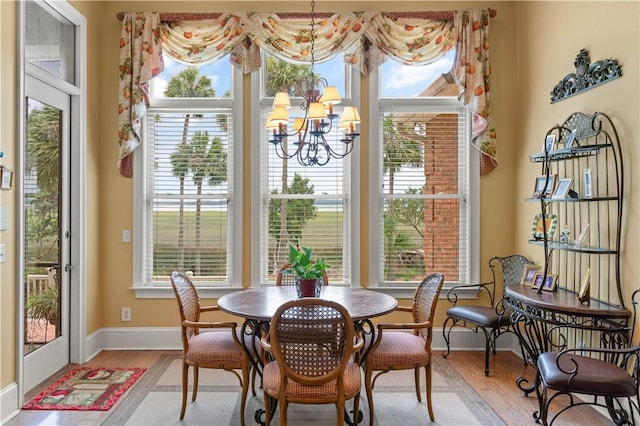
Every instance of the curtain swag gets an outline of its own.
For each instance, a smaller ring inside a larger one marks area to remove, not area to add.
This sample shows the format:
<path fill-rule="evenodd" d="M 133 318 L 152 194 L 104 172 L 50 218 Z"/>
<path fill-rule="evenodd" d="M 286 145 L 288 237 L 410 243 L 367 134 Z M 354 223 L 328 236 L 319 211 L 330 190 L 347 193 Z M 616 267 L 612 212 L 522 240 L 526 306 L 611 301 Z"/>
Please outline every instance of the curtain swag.
<path fill-rule="evenodd" d="M 124 177 L 132 177 L 132 154 L 140 142 L 141 120 L 149 107 L 148 82 L 163 70 L 163 52 L 183 63 L 196 64 L 213 61 L 230 54 L 231 63 L 247 73 L 258 70 L 261 66 L 261 49 L 281 59 L 300 64 L 310 64 L 310 14 L 281 14 L 261 12 L 238 12 L 223 14 L 206 14 L 207 19 L 193 19 L 162 21 L 159 13 L 128 12 L 123 14 L 120 45 L 119 126 L 119 151 L 118 170 Z M 433 62 L 455 47 L 456 56 L 450 72 L 460 87 L 459 99 L 473 114 L 473 144 L 482 152 L 481 175 L 486 175 L 497 167 L 495 132 L 490 107 L 489 23 L 491 13 L 487 10 L 445 12 L 454 19 L 431 19 L 428 12 L 404 13 L 370 12 L 346 12 L 330 14 L 316 14 L 314 53 L 316 62 L 324 62 L 343 52 L 345 62 L 365 75 L 383 63 L 388 57 L 408 65 L 425 65 Z M 187 18 L 194 15 L 174 15 Z"/>

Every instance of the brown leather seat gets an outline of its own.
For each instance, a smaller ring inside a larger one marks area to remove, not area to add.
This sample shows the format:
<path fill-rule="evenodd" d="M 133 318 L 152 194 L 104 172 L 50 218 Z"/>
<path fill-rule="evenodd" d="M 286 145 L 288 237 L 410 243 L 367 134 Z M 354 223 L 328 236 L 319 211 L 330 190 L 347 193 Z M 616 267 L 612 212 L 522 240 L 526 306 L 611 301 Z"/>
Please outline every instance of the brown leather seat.
<path fill-rule="evenodd" d="M 563 412 L 575 406 L 588 404 L 606 408 L 615 425 L 635 424 L 640 413 L 640 345 L 616 348 L 590 348 L 586 347 L 566 349 L 559 352 L 543 352 L 537 358 L 536 363 L 537 369 L 535 383 L 535 389 L 540 411 L 533 414 L 536 421 L 546 426 L 553 423 Z M 632 293 L 633 316 L 629 319 L 630 327 L 607 336 L 610 345 L 624 345 L 625 341 L 635 336 L 635 328 L 637 320 L 637 307 L 640 288 Z M 559 398 L 555 404 L 564 404 L 548 421 L 550 404 L 560 396 L 569 396 L 569 398 Z M 577 398 L 574 394 L 589 395 L 594 398 Z"/>
<path fill-rule="evenodd" d="M 635 396 L 637 389 L 633 379 L 628 372 L 616 365 L 602 360 L 579 355 L 563 356 L 556 361 L 558 352 L 546 352 L 539 356 L 537 362 L 539 373 L 548 388 L 565 391 L 593 395 L 609 395 L 615 397 L 622 397 Z M 579 367 L 574 375 L 567 373 L 574 370 L 575 366 L 572 361 Z"/>
<path fill-rule="evenodd" d="M 501 302 L 506 286 L 520 283 L 525 267 L 533 263 L 525 257 L 518 254 L 505 257 L 493 257 L 489 262 L 493 279 L 489 282 L 454 286 L 447 291 L 447 299 L 454 305 L 447 310 L 447 315 L 442 330 L 447 349 L 443 356 L 446 358 L 450 352 L 450 340 L 452 329 L 456 326 L 463 326 L 477 333 L 480 329 L 485 337 L 485 375 L 489 376 L 489 355 L 491 351 L 496 352 L 496 341 L 498 337 L 507 332 L 512 332 L 510 317 L 510 311 L 503 310 Z M 457 292 L 466 288 L 478 288 L 478 293 L 487 295 L 489 299 L 489 305 L 484 306 L 472 305 L 458 305 L 458 296 Z M 503 280 L 500 296 L 496 296 L 497 287 L 496 269 L 499 264 Z"/>

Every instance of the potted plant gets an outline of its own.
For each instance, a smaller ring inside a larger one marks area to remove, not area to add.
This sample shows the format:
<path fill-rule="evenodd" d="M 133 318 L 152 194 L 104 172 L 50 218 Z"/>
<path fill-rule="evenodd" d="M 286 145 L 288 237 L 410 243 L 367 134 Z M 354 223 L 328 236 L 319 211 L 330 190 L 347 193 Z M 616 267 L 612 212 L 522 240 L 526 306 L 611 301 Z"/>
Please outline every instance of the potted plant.
<path fill-rule="evenodd" d="M 323 259 L 312 260 L 312 249 L 305 247 L 299 250 L 291 244 L 289 247 L 289 267 L 287 270 L 288 273 L 295 273 L 298 278 L 299 291 L 301 297 L 312 297 L 318 295 L 319 286 L 317 286 L 317 280 L 323 277 L 326 269 L 330 267 Z"/>
<path fill-rule="evenodd" d="M 58 308 L 59 304 L 58 289 L 56 284 L 52 286 L 48 286 L 45 291 L 31 295 L 28 297 L 26 306 L 27 316 L 35 320 L 45 320 L 52 325 L 56 325 L 58 320 L 59 310 Z"/>

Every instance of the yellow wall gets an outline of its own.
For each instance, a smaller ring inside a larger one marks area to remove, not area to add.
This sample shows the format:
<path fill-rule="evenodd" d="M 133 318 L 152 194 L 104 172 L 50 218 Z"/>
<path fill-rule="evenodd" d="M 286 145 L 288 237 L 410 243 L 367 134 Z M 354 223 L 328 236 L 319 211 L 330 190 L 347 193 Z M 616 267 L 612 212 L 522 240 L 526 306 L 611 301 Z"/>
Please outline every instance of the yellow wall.
<path fill-rule="evenodd" d="M 13 211 L 14 205 L 13 199 L 15 191 L 0 190 L 0 206 L 9 208 L 9 230 L 0 231 L 0 243 L 5 243 L 7 251 L 5 263 L 0 263 L 0 390 L 15 380 L 16 315 L 15 302 L 16 297 L 15 284 L 15 257 L 12 248 L 15 237 L 15 224 Z M 17 83 L 15 69 L 15 21 L 16 5 L 12 2 L 0 2 L 0 146 L 4 152 L 4 157 L 0 160 L 0 164 L 10 169 L 15 169 L 16 112 L 15 104 Z"/>
<path fill-rule="evenodd" d="M 589 2 L 587 8 L 583 2 L 521 2 L 516 3 L 517 53 L 516 74 L 518 79 L 513 99 L 517 101 L 517 133 L 514 142 L 517 150 L 516 163 L 516 190 L 514 242 L 515 250 L 539 262 L 544 259 L 541 248 L 525 243 L 530 236 L 531 221 L 538 208 L 534 203 L 520 202 L 530 194 L 535 177 L 539 172 L 539 166 L 528 162 L 528 155 L 540 150 L 547 130 L 555 124 L 563 122 L 572 112 L 579 111 L 586 113 L 604 112 L 613 119 L 620 137 L 625 169 L 624 207 L 621 276 L 623 289 L 628 301 L 632 291 L 640 287 L 639 241 L 640 207 L 637 166 L 640 162 L 638 144 L 640 137 L 640 86 L 640 33 L 639 29 L 640 3 L 636 2 Z M 550 105 L 550 90 L 568 73 L 575 72 L 574 59 L 583 47 L 589 51 L 591 62 L 608 58 L 617 60 L 622 67 L 623 77 Z"/>
<path fill-rule="evenodd" d="M 499 15 L 491 21 L 492 88 L 497 129 L 500 168 L 481 180 L 480 254 L 483 278 L 488 278 L 487 262 L 493 256 L 520 252 L 540 260 L 540 253 L 526 244 L 534 208 L 522 202 L 529 192 L 537 168 L 528 162 L 528 154 L 536 149 L 548 127 L 562 120 L 573 110 L 604 111 L 619 119 L 627 165 L 638 164 L 638 152 L 633 141 L 638 141 L 638 2 L 610 6 L 611 2 L 440 2 L 406 1 L 388 2 L 366 1 L 331 2 L 318 0 L 316 10 L 443 10 L 493 7 Z M 87 155 L 87 335 L 105 327 L 121 327 L 120 306 L 131 306 L 133 314 L 129 327 L 175 326 L 176 305 L 174 300 L 135 299 L 131 289 L 132 245 L 120 242 L 121 229 L 132 229 L 132 180 L 121 177 L 116 171 L 117 149 L 117 74 L 120 24 L 115 17 L 117 12 L 137 10 L 174 11 L 223 11 L 244 10 L 309 11 L 307 2 L 265 2 L 259 1 L 225 2 L 73 2 L 73 6 L 87 17 L 88 30 Z M 0 1 L 1 86 L 0 144 L 13 162 L 15 155 L 15 19 L 14 4 Z M 555 105 L 549 105 L 549 92 L 559 79 L 572 70 L 575 55 L 584 46 L 590 50 L 592 60 L 608 57 L 618 59 L 623 66 L 623 78 Z M 1 264 L 0 313 L 0 390 L 15 381 L 15 256 L 10 252 L 6 264 Z M 634 284 L 639 272 L 631 259 L 638 259 L 637 237 L 639 197 L 633 185 L 633 169 L 627 167 L 627 232 L 624 246 L 623 279 Z M 245 198 L 243 202 L 244 252 L 251 253 L 249 185 L 251 169 L 248 162 L 244 164 Z M 361 250 L 363 283 L 368 279 L 368 223 L 365 219 L 361 226 L 362 243 Z M 368 204 L 368 164 L 364 160 L 360 195 L 363 207 Z M 369 80 L 362 78 L 362 117 L 366 121 Z M 15 207 L 14 192 L 0 191 L 3 206 Z M 245 122 L 244 150 L 247 158 L 250 150 L 250 124 Z M 0 239 L 10 247 L 15 239 L 13 231 L 1 231 Z M 246 117 L 250 103 L 249 76 L 244 77 Z M 435 325 L 442 324 L 446 302 L 441 300 Z M 243 261 L 243 275 L 248 281 L 251 260 L 248 255 Z M 364 155 L 368 154 L 368 136 L 363 125 L 362 145 Z M 626 290 L 636 286 L 627 283 Z"/>

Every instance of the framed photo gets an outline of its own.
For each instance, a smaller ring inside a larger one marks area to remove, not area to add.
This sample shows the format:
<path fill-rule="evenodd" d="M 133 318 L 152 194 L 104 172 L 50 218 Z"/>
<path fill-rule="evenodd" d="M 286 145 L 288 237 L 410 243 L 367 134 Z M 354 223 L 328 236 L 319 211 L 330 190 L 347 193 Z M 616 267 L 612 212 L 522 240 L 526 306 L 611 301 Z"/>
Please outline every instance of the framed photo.
<path fill-rule="evenodd" d="M 554 192 L 557 180 L 557 175 L 553 174 L 548 176 L 544 175 L 536 177 L 535 185 L 533 195 L 534 198 L 547 197 L 551 196 Z"/>
<path fill-rule="evenodd" d="M 572 178 L 571 177 L 567 178 L 563 178 L 559 179 L 558 183 L 552 195 L 551 199 L 566 199 L 570 189 L 572 182 Z"/>
<path fill-rule="evenodd" d="M 3 189 L 11 189 L 12 187 L 13 171 L 9 169 L 2 167 L 0 167 L 0 188 Z"/>
<path fill-rule="evenodd" d="M 543 223 L 543 218 L 542 214 L 537 214 L 534 218 L 532 226 L 532 235 L 535 240 L 543 239 L 544 235 L 544 229 L 546 229 L 546 233 L 547 239 L 551 239 L 554 235 L 557 224 L 557 216 L 554 214 L 544 214 L 544 226 Z"/>
<path fill-rule="evenodd" d="M 536 273 L 534 279 L 534 283 L 533 288 L 539 288 L 542 286 L 542 291 L 555 291 L 557 283 L 557 274 L 547 274 L 546 279 L 543 273 Z"/>
<path fill-rule="evenodd" d="M 578 298 L 580 302 L 588 301 L 590 292 L 590 270 L 591 269 L 587 268 L 584 273 L 582 277 L 581 284 L 578 294 Z"/>
<path fill-rule="evenodd" d="M 576 246 L 581 246 L 583 243 L 590 227 L 590 223 L 586 223 L 583 227 L 581 232 L 578 236 L 574 242 L 575 247 Z"/>
<path fill-rule="evenodd" d="M 543 152 L 550 152 L 554 150 L 554 147 L 556 138 L 555 134 L 550 134 L 546 136 L 545 140 L 545 144 L 543 148 Z"/>
<path fill-rule="evenodd" d="M 569 135 L 566 142 L 566 148 L 568 148 L 572 146 L 575 140 L 577 129 L 573 129 Z"/>
<path fill-rule="evenodd" d="M 535 265 L 531 265 L 529 266 L 525 266 L 525 267 L 521 281 L 521 285 L 533 285 L 535 277 L 539 268 L 539 266 Z"/>

